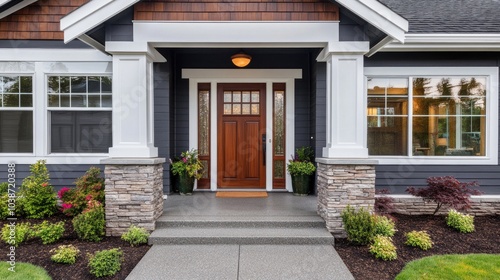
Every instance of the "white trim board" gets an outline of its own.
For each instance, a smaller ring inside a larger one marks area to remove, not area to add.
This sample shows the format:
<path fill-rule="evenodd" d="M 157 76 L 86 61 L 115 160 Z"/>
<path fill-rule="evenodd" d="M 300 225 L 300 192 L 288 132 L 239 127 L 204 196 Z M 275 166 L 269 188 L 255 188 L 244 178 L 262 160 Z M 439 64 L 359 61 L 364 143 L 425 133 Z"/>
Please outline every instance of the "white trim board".
<path fill-rule="evenodd" d="M 212 168 L 217 166 L 217 110 L 212 108 L 217 108 L 217 83 L 266 83 L 266 123 L 268 140 L 266 150 L 266 191 L 273 191 L 272 186 L 272 149 L 273 145 L 270 141 L 272 138 L 272 118 L 267 117 L 272 115 L 272 83 L 286 83 L 286 145 L 285 149 L 287 154 L 294 154 L 295 146 L 295 103 L 294 99 L 295 93 L 294 89 L 295 79 L 302 79 L 302 69 L 191 69 L 182 69 L 182 78 L 189 79 L 189 149 L 198 148 L 198 132 L 197 83 L 211 83 L 211 98 L 210 102 L 211 110 L 211 121 L 210 119 L 211 131 L 210 139 L 211 155 L 210 166 L 212 166 L 210 175 L 211 179 L 210 186 L 211 191 L 217 191 L 217 168 Z M 290 176 L 287 172 L 286 183 L 286 190 L 292 192 L 291 180 Z"/>
<path fill-rule="evenodd" d="M 365 83 L 365 93 L 367 88 L 366 83 L 366 77 L 410 77 L 421 76 L 425 77 L 436 76 L 483 76 L 487 77 L 487 82 L 486 89 L 487 93 L 486 98 L 487 109 L 486 114 L 486 155 L 472 157 L 468 156 L 455 156 L 451 157 L 437 156 L 370 156 L 369 158 L 378 160 L 380 165 L 390 165 L 394 164 L 405 165 L 498 165 L 498 127 L 499 123 L 498 116 L 499 88 L 499 67 L 364 67 Z"/>
<path fill-rule="evenodd" d="M 198 21 L 194 22 L 186 21 L 134 21 L 134 42 L 150 42 L 153 47 L 235 47 L 239 46 L 270 47 L 324 47 L 328 44 L 339 40 L 339 22 L 326 22 L 317 21 L 313 22 L 277 21 L 273 22 L 261 21 L 222 21 L 212 22 Z"/>
<path fill-rule="evenodd" d="M 112 62 L 112 57 L 94 49 L 34 49 L 28 48 L 24 49 L 14 48 L 16 49 L 8 48 L 0 48 L 0 61 L 21 61 L 26 62 L 41 61 L 45 61 L 49 62 L 54 61 L 74 62 L 97 61 L 105 61 Z"/>
<path fill-rule="evenodd" d="M 383 52 L 402 52 L 417 51 L 421 52 L 430 51 L 478 51 L 482 52 L 491 51 L 500 51 L 500 34 L 476 34 L 472 33 L 466 34 L 447 34 L 437 33 L 423 34 L 420 33 L 416 34 L 406 34 L 404 44 L 394 41 L 387 44 L 378 51 Z"/>
<path fill-rule="evenodd" d="M 37 0 L 24 0 L 4 11 L 0 13 L 0 19 L 1 19 L 31 4 L 35 2 L 37 2 Z M 0 0 L 0 7 L 11 1 L 9 0 Z"/>

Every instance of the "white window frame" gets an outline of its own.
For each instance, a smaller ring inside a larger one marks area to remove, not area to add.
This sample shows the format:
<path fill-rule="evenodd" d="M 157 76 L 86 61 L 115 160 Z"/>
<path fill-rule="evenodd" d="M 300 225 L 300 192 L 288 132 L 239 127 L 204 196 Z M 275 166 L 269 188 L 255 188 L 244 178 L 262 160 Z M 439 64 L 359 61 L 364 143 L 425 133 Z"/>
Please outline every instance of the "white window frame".
<path fill-rule="evenodd" d="M 405 156 L 369 156 L 369 158 L 378 160 L 380 165 L 390 165 L 394 164 L 401 165 L 498 165 L 498 127 L 499 71 L 499 67 L 364 67 L 365 81 L 365 99 L 367 99 L 367 78 L 407 78 L 437 76 L 479 76 L 486 77 L 486 102 L 487 106 L 486 111 L 486 139 L 485 156 L 415 156 L 411 155 Z M 412 134 L 411 119 L 413 116 L 411 108 L 408 109 L 408 134 Z M 409 106 L 412 106 L 412 92 L 409 95 Z M 410 83 L 408 87 L 413 87 Z"/>
<path fill-rule="evenodd" d="M 19 164 L 32 164 L 40 159 L 45 159 L 48 164 L 99 164 L 101 159 L 109 157 L 109 153 L 49 153 L 50 139 L 50 125 L 48 121 L 48 113 L 52 108 L 48 108 L 47 87 L 47 76 L 58 75 L 71 76 L 86 75 L 84 76 L 99 75 L 112 76 L 112 57 L 104 55 L 100 51 L 85 49 L 0 49 L 0 75 L 33 75 L 33 138 L 34 144 L 33 153 L 0 153 L 0 164 L 14 163 Z M 70 110 L 88 110 L 88 108 L 66 108 Z M 89 108 L 92 110 L 103 110 L 103 108 Z M 104 108 L 107 112 L 113 108 Z"/>

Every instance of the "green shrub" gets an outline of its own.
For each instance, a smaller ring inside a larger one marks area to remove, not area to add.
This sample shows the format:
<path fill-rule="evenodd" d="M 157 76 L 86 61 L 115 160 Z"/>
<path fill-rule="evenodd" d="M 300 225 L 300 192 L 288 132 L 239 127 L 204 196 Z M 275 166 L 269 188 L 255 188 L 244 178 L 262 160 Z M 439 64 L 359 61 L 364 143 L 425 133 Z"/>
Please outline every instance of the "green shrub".
<path fill-rule="evenodd" d="M 43 244 L 50 244 L 55 242 L 61 238 L 62 237 L 65 230 L 64 226 L 64 222 L 52 223 L 47 222 L 49 221 L 44 221 L 40 224 L 36 225 L 33 226 L 33 236 L 41 239 Z"/>
<path fill-rule="evenodd" d="M 2 234 L 2 240 L 7 243 L 7 244 L 12 245 L 17 247 L 18 246 L 23 242 L 30 238 L 31 234 L 30 223 L 21 223 L 13 225 L 9 225 L 8 223 L 3 226 L 1 234 Z"/>
<path fill-rule="evenodd" d="M 148 241 L 149 234 L 145 228 L 134 226 L 136 225 L 131 225 L 127 231 L 123 235 L 122 233 L 121 239 L 130 243 L 131 246 L 133 246 L 147 243 Z"/>
<path fill-rule="evenodd" d="M 8 183 L 6 182 L 2 182 L 4 183 L 0 183 L 0 219 L 4 219 L 10 216 L 10 211 L 8 208 L 8 199 L 9 201 L 8 192 Z"/>
<path fill-rule="evenodd" d="M 375 215 L 374 217 L 375 221 L 375 225 L 374 234 L 376 235 L 380 235 L 390 237 L 394 236 L 395 232 L 396 232 L 395 225 L 394 221 L 389 218 L 385 216 L 381 216 Z"/>
<path fill-rule="evenodd" d="M 373 240 L 373 243 L 369 248 L 370 253 L 374 255 L 377 258 L 387 261 L 391 261 L 396 259 L 397 255 L 396 248 L 392 241 L 392 238 L 386 236 L 376 235 Z"/>
<path fill-rule="evenodd" d="M 74 264 L 80 252 L 79 249 L 72 245 L 61 245 L 56 248 L 50 250 L 51 256 L 51 260 L 57 263 L 68 264 Z"/>
<path fill-rule="evenodd" d="M 62 212 L 69 216 L 75 216 L 83 212 L 87 207 L 87 203 L 91 200 L 97 201 L 103 204 L 105 199 L 104 188 L 104 178 L 102 178 L 100 169 L 96 167 L 91 167 L 84 175 L 75 181 L 76 188 L 72 189 L 66 188 L 61 189 L 58 193 L 59 198 L 62 200 Z"/>
<path fill-rule="evenodd" d="M 90 271 L 94 276 L 99 277 L 112 276 L 116 274 L 121 268 L 121 260 L 124 253 L 118 248 L 114 248 L 112 249 L 99 251 L 94 254 L 89 256 L 89 263 Z"/>
<path fill-rule="evenodd" d="M 56 194 L 53 188 L 49 183 L 49 174 L 44 160 L 40 160 L 30 166 L 30 173 L 32 174 L 24 179 L 19 192 L 19 197 L 17 201 L 21 211 L 29 218 L 42 218 L 51 216 L 57 212 L 57 201 Z"/>
<path fill-rule="evenodd" d="M 433 247 L 433 243 L 429 235 L 426 231 L 415 231 L 415 230 L 405 234 L 406 238 L 406 240 L 405 244 L 413 247 L 417 247 L 423 250 L 427 250 Z"/>
<path fill-rule="evenodd" d="M 474 222 L 474 218 L 473 216 L 460 213 L 455 210 L 451 209 L 448 213 L 446 220 L 447 225 L 463 233 L 469 233 L 474 231 L 475 229 Z"/>
<path fill-rule="evenodd" d="M 348 240 L 353 243 L 361 245 L 365 245 L 369 244 L 374 235 L 375 225 L 375 220 L 373 216 L 366 210 L 362 208 L 357 211 L 353 208 L 348 205 L 341 214 L 344 227 L 346 231 Z"/>
<path fill-rule="evenodd" d="M 105 232 L 105 213 L 104 208 L 99 202 L 95 201 L 89 201 L 89 205 L 87 209 L 80 214 L 75 217 L 72 222 L 75 230 L 79 238 L 83 240 L 93 241 L 97 242 L 101 240 Z"/>

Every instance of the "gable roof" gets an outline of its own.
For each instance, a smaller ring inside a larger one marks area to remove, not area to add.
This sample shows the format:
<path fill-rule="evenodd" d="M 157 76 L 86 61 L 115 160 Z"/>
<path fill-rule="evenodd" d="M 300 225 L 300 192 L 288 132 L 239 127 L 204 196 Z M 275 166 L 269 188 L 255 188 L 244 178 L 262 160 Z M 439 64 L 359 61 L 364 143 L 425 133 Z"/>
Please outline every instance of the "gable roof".
<path fill-rule="evenodd" d="M 409 21 L 409 33 L 500 33 L 500 0 L 377 0 Z"/>

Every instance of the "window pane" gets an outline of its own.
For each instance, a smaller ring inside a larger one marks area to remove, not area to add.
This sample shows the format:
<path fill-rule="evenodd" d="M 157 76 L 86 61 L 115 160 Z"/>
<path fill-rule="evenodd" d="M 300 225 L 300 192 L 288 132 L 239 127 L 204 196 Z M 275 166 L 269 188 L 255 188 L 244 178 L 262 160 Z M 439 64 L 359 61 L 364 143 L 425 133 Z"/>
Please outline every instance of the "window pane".
<path fill-rule="evenodd" d="M 389 79 L 381 78 L 368 78 L 367 87 L 368 85 L 368 95 L 408 95 L 408 79 L 406 78 L 400 79 L 402 78 L 387 78 Z"/>
<path fill-rule="evenodd" d="M 284 117 L 285 109 L 284 111 L 285 102 L 284 91 L 275 91 L 274 96 L 274 155 L 284 155 L 285 145 L 285 129 L 284 125 L 285 115 Z"/>
<path fill-rule="evenodd" d="M 80 111 L 76 112 L 58 111 L 51 111 L 51 153 L 107 153 L 112 143 L 111 124 L 111 112 L 108 111 L 104 112 Z"/>
<path fill-rule="evenodd" d="M 485 97 L 459 97 L 455 98 L 445 97 L 436 97 L 432 98 L 420 97 L 415 97 L 413 100 L 413 115 L 454 115 L 458 114 L 467 115 L 484 115 L 485 113 L 484 109 L 486 106 Z"/>
<path fill-rule="evenodd" d="M 8 76 L 4 76 L 3 81 L 4 93 L 18 93 L 20 92 L 19 81 L 19 77 L 17 76 L 10 77 Z"/>
<path fill-rule="evenodd" d="M 51 107 L 59 107 L 59 95 L 48 95 L 48 106 Z"/>
<path fill-rule="evenodd" d="M 4 94 L 3 97 L 3 106 L 6 107 L 19 107 L 19 94 Z"/>
<path fill-rule="evenodd" d="M 74 93 L 83 93 L 87 92 L 87 81 L 86 77 L 71 77 L 71 92 Z"/>
<path fill-rule="evenodd" d="M 87 103 L 87 96 L 85 95 L 71 95 L 71 107 L 86 107 Z"/>
<path fill-rule="evenodd" d="M 59 77 L 57 76 L 49 76 L 48 79 L 48 89 L 47 87 L 48 93 L 59 93 Z"/>
<path fill-rule="evenodd" d="M 61 107 L 70 107 L 70 99 L 69 95 L 61 95 L 60 97 Z"/>
<path fill-rule="evenodd" d="M 102 76 L 101 79 L 101 87 L 102 93 L 111 93 L 112 91 L 112 78 L 107 76 Z"/>
<path fill-rule="evenodd" d="M 33 88 L 32 85 L 32 77 L 28 76 L 19 77 L 21 78 L 21 92 L 24 93 L 32 93 Z"/>
<path fill-rule="evenodd" d="M 407 124 L 407 117 L 394 117 L 368 116 L 368 149 L 370 155 L 407 155 Z"/>
<path fill-rule="evenodd" d="M 413 92 L 414 96 L 423 96 L 432 97 L 447 96 L 451 97 L 466 96 L 485 96 L 486 92 L 485 87 L 486 81 L 486 77 L 418 77 L 413 79 Z"/>
<path fill-rule="evenodd" d="M 0 153 L 33 153 L 33 117 L 32 111 L 0 111 Z"/>
<path fill-rule="evenodd" d="M 210 108 L 209 91 L 199 91 L 199 102 L 198 100 L 199 107 L 199 113 L 198 117 L 199 127 L 199 155 L 204 156 L 209 155 L 209 142 L 210 138 L 209 134 L 210 128 L 210 118 L 209 114 L 210 112 Z"/>
<path fill-rule="evenodd" d="M 108 108 L 112 107 L 112 96 L 110 95 L 103 95 L 102 98 L 102 107 L 108 107 Z"/>
<path fill-rule="evenodd" d="M 23 94 L 21 95 L 20 96 L 20 106 L 23 107 L 32 107 L 32 95 L 30 94 Z"/>
<path fill-rule="evenodd" d="M 100 95 L 89 95 L 88 98 L 88 107 L 100 107 Z"/>
<path fill-rule="evenodd" d="M 69 93 L 70 91 L 70 77 L 64 76 L 62 77 L 60 77 L 60 92 L 63 93 Z"/>
<path fill-rule="evenodd" d="M 100 81 L 100 77 L 88 77 L 88 92 L 91 93 L 100 93 L 101 91 L 100 86 L 101 82 Z"/>

